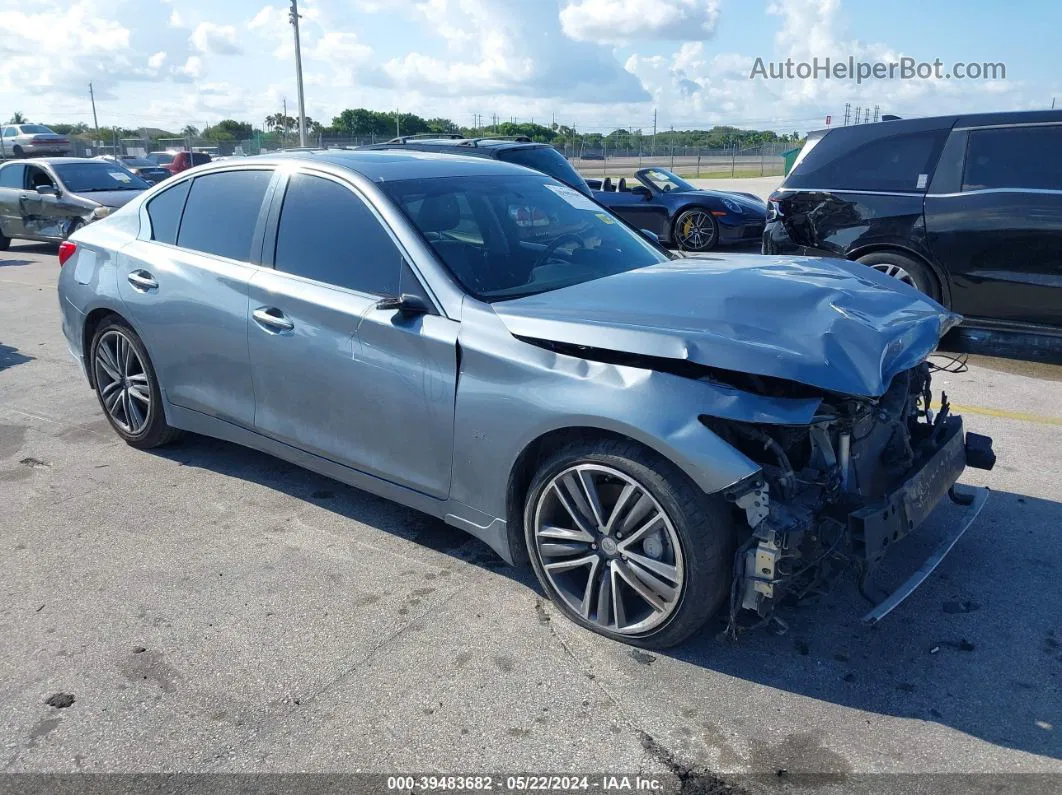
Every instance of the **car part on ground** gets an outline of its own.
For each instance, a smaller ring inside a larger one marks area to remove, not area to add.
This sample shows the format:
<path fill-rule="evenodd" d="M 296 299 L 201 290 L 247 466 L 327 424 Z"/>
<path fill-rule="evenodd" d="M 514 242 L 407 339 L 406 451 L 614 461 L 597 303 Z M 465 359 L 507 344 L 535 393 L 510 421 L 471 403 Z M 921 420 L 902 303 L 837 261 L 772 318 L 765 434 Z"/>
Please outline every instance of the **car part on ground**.
<path fill-rule="evenodd" d="M 762 239 L 766 215 L 766 204 L 752 194 L 699 189 L 668 170 L 660 168 L 646 168 L 638 171 L 630 182 L 624 177 L 614 183 L 610 178 L 589 181 L 594 198 L 635 228 L 648 230 L 656 235 L 664 245 L 693 253 L 704 253 L 721 245 L 745 243 Z"/>
<path fill-rule="evenodd" d="M 1002 113 L 906 119 L 811 132 L 791 172 L 769 199 L 768 222 L 761 241 L 763 253 L 837 256 L 861 262 L 914 286 L 965 317 L 968 326 L 1056 335 L 1062 334 L 1062 173 L 1056 154 L 1062 146 L 1062 111 L 1018 111 Z"/>
<path fill-rule="evenodd" d="M 307 151 L 204 167 L 162 184 L 64 244 L 59 284 L 64 334 L 117 433 L 136 447 L 164 443 L 178 428 L 247 445 L 443 519 L 483 540 L 509 563 L 529 561 L 557 608 L 589 629 L 635 645 L 661 647 L 680 642 L 728 602 L 734 630 L 742 608 L 767 617 L 785 594 L 798 596 L 844 564 L 869 573 L 890 546 L 919 525 L 968 465 L 991 466 L 991 445 L 965 431 L 946 401 L 933 413 L 927 356 L 958 318 L 921 294 L 859 264 L 805 258 L 742 256 L 673 259 L 579 192 L 543 175 L 493 160 L 368 152 Z"/>

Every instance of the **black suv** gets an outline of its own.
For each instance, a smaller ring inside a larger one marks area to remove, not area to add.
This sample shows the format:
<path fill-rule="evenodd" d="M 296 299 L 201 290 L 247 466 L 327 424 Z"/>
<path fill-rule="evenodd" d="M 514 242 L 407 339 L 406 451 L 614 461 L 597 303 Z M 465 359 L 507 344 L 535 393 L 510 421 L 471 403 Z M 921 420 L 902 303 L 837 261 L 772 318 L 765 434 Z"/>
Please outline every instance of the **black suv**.
<path fill-rule="evenodd" d="M 838 256 L 858 261 L 909 283 L 966 317 L 969 325 L 1062 333 L 1062 111 L 1034 111 L 886 121 L 811 133 L 788 177 L 769 199 L 763 253 Z"/>
<path fill-rule="evenodd" d="M 359 147 L 363 149 L 401 149 L 482 157 L 501 160 L 534 169 L 567 184 L 590 197 L 591 193 L 585 181 L 565 158 L 553 147 L 548 144 L 532 142 L 527 136 L 466 138 L 460 135 L 423 134 L 396 138 L 384 143 Z"/>

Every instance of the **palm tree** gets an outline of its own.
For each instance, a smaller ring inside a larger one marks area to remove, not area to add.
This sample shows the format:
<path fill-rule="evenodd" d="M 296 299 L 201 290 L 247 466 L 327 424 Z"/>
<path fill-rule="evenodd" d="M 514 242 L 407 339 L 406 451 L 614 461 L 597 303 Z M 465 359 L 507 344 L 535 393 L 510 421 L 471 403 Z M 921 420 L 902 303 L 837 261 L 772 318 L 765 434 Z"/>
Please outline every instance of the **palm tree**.
<path fill-rule="evenodd" d="M 19 111 L 13 112 L 13 114 L 9 123 L 14 124 L 23 124 L 27 122 L 27 121 L 23 113 Z"/>
<path fill-rule="evenodd" d="M 182 131 L 182 135 L 189 137 L 197 137 L 199 134 L 199 129 L 190 124 L 184 127 Z"/>

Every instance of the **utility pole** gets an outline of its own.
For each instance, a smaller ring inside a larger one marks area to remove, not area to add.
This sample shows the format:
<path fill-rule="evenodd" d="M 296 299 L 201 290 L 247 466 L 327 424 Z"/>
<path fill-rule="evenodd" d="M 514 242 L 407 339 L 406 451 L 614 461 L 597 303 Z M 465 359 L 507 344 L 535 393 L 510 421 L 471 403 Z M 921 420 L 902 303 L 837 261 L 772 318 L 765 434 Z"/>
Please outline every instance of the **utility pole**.
<path fill-rule="evenodd" d="M 306 147 L 306 122 L 304 100 L 303 75 L 302 71 L 299 26 L 298 20 L 300 16 L 297 9 L 297 0 L 291 0 L 289 19 L 294 28 L 294 36 L 299 114 L 299 147 Z"/>
<path fill-rule="evenodd" d="M 651 144 L 651 157 L 655 156 L 655 141 L 657 129 L 657 110 L 658 109 L 654 108 L 653 113 L 653 132 Z"/>
<path fill-rule="evenodd" d="M 400 128 L 400 117 L 399 110 L 397 107 L 395 112 L 396 126 L 396 137 L 401 137 Z"/>
<path fill-rule="evenodd" d="M 101 142 L 94 98 L 93 86 L 91 82 L 89 83 L 90 95 L 90 99 L 92 108 L 96 138 L 96 147 L 98 148 L 102 145 Z"/>

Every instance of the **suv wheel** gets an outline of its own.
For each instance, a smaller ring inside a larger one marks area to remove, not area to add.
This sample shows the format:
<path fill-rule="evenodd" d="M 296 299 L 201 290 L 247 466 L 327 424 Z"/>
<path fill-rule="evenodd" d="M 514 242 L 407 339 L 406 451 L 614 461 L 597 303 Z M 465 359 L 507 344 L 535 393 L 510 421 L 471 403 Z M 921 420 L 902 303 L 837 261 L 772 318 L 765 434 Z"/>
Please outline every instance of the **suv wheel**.
<path fill-rule="evenodd" d="M 171 442 L 180 435 L 179 431 L 168 426 L 165 419 L 158 382 L 145 347 L 136 333 L 118 318 L 111 318 L 100 325 L 93 338 L 90 360 L 96 394 L 109 422 L 120 437 L 133 447 L 147 449 Z"/>
<path fill-rule="evenodd" d="M 729 594 L 735 529 L 724 502 L 717 496 L 705 495 L 686 475 L 664 458 L 631 441 L 578 441 L 558 451 L 542 464 L 531 485 L 524 510 L 525 541 L 537 577 L 553 603 L 573 621 L 596 632 L 627 643 L 648 648 L 664 648 L 681 642 L 699 629 L 721 607 Z"/>
<path fill-rule="evenodd" d="M 939 302 L 941 296 L 940 290 L 935 276 L 929 268 L 921 262 L 911 257 L 895 252 L 885 251 L 872 253 L 859 258 L 857 261 L 913 287 Z"/>

